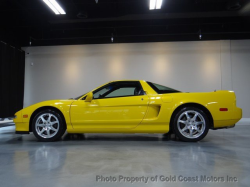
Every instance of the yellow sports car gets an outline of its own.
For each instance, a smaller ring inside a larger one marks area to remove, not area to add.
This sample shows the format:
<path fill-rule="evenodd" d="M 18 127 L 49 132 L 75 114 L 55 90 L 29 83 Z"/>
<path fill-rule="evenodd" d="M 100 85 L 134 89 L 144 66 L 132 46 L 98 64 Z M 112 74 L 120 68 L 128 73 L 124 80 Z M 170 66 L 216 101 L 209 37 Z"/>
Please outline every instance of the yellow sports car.
<path fill-rule="evenodd" d="M 20 134 L 32 132 L 41 141 L 54 141 L 60 139 L 67 129 L 67 133 L 167 133 L 170 131 L 176 134 L 180 140 L 187 141 L 198 141 L 204 138 L 207 134 L 209 129 L 216 129 L 233 127 L 242 118 L 242 110 L 236 106 L 236 97 L 234 91 L 218 91 L 203 93 L 186 93 L 164 86 L 142 80 L 124 80 L 110 82 L 74 99 L 62 100 L 54 100 L 41 102 L 28 107 L 16 112 L 14 121 L 16 126 L 16 133 Z"/>

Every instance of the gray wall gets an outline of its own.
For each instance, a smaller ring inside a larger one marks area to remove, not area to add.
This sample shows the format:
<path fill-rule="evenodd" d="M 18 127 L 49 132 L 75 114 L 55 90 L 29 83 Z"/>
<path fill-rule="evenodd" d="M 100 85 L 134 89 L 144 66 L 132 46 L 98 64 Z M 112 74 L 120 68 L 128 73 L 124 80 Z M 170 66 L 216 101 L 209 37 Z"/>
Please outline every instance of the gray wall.
<path fill-rule="evenodd" d="M 232 71 L 232 86 L 233 90 L 235 90 L 237 98 L 237 105 L 241 107 L 243 110 L 243 117 L 245 117 L 249 118 L 250 116 L 250 40 L 241 40 L 237 41 L 231 41 L 231 51 Z"/>
<path fill-rule="evenodd" d="M 244 113 L 244 117 L 250 117 L 250 87 L 248 82 L 250 78 L 249 72 L 250 68 L 250 40 L 227 41 L 208 41 L 186 42 L 149 43 L 129 44 L 82 45 L 66 46 L 38 47 L 31 47 L 23 48 L 26 52 L 25 96 L 24 101 L 24 107 L 40 101 L 52 99 L 59 99 L 75 97 L 111 80 L 128 79 L 139 79 L 148 80 L 184 91 L 193 92 L 202 92 L 222 89 L 235 90 L 238 101 L 238 106 L 243 108 Z"/>

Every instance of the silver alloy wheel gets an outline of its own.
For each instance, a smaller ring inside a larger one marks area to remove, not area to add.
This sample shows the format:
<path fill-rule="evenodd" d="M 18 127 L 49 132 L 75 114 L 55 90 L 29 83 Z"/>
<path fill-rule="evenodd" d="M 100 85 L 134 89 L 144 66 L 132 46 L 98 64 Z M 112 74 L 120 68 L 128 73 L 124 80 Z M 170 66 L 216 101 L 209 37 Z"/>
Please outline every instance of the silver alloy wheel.
<path fill-rule="evenodd" d="M 193 110 L 190 110 L 183 112 L 179 117 L 177 121 L 177 126 L 180 133 L 187 138 L 192 139 L 200 137 L 203 134 L 205 130 L 206 124 L 206 122 L 202 115 L 198 112 Z"/>
<path fill-rule="evenodd" d="M 59 129 L 59 125 L 60 125 L 58 118 L 54 115 L 50 113 L 43 113 L 45 114 L 41 114 L 37 119 L 35 124 L 35 128 L 38 135 L 44 138 L 51 138 L 56 135 Z"/>

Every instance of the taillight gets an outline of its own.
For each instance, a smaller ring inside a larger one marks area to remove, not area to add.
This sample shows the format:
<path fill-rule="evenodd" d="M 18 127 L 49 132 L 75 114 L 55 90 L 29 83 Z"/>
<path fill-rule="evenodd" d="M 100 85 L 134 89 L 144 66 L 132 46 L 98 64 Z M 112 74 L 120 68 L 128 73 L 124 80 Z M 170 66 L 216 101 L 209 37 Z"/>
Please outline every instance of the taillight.
<path fill-rule="evenodd" d="M 221 108 L 218 110 L 223 111 L 228 111 L 228 108 Z"/>

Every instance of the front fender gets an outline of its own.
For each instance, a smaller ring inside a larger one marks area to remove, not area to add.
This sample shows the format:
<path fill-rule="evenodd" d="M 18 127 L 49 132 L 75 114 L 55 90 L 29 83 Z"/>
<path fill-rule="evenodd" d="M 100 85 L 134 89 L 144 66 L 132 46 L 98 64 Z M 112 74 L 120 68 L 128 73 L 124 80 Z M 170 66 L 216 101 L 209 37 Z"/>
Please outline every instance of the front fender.
<path fill-rule="evenodd" d="M 75 100 L 49 100 L 51 101 L 46 101 L 35 104 L 25 108 L 15 113 L 15 117 L 14 122 L 16 125 L 16 131 L 29 131 L 29 126 L 31 118 L 33 113 L 40 109 L 44 107 L 52 107 L 58 109 L 63 115 L 64 116 L 67 127 L 68 128 L 72 128 L 70 118 L 70 107 L 72 103 Z"/>

